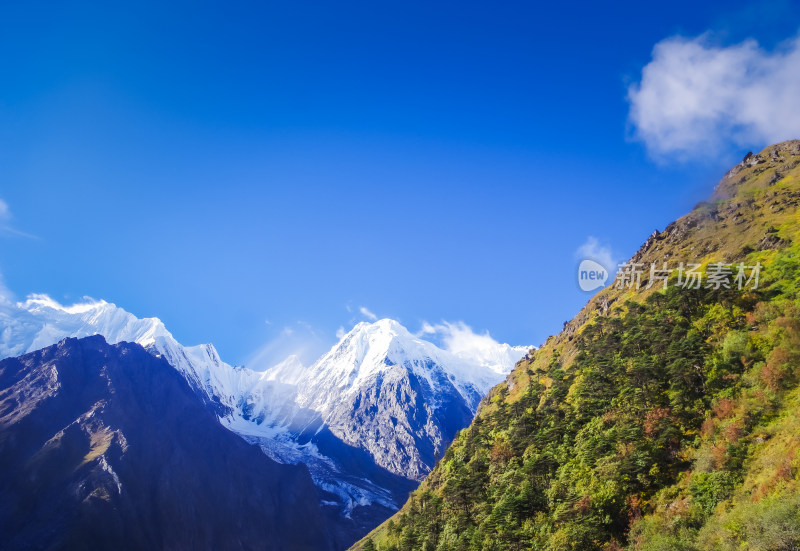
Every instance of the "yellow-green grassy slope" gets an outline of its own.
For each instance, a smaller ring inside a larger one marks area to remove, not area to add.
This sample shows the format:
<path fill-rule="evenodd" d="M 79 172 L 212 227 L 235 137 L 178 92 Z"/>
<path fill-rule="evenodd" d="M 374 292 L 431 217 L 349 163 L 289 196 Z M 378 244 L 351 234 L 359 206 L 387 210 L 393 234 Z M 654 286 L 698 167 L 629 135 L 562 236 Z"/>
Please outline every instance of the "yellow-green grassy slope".
<path fill-rule="evenodd" d="M 710 200 L 648 239 L 631 260 L 645 265 L 720 262 L 764 265 L 759 289 L 685 289 L 672 285 L 667 289 L 605 289 L 596 294 L 571 322 L 530 357 L 517 364 L 507 381 L 491 390 L 472 425 L 460 433 L 437 466 L 400 511 L 357 544 L 354 549 L 482 549 L 638 549 L 800 549 L 800 456 L 798 365 L 800 361 L 800 212 L 800 140 L 775 145 L 747 158 L 724 176 Z"/>

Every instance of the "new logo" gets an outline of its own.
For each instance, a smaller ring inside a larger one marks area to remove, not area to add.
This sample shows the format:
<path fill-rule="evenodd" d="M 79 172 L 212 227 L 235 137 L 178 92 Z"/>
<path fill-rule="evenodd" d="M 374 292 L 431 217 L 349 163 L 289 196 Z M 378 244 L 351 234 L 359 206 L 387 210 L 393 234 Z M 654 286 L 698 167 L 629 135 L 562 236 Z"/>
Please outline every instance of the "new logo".
<path fill-rule="evenodd" d="M 578 282 L 582 291 L 592 291 L 600 287 L 604 286 L 609 276 L 608 271 L 604 266 L 597 262 L 589 259 L 584 259 L 580 264 L 578 268 Z"/>

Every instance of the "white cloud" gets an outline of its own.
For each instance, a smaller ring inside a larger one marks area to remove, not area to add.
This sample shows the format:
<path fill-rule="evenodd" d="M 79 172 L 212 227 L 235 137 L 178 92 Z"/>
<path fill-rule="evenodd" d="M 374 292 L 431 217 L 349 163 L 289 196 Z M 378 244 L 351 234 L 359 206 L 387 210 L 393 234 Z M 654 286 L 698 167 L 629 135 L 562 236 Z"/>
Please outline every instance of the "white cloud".
<path fill-rule="evenodd" d="M 342 326 L 341 326 L 337 329 L 336 334 L 336 338 L 340 340 L 344 337 L 347 333 L 344 327 Z"/>
<path fill-rule="evenodd" d="M 765 51 L 754 39 L 726 47 L 715 46 L 709 33 L 695 38 L 674 37 L 663 40 L 653 48 L 652 61 L 643 68 L 641 81 L 629 87 L 630 120 L 636 137 L 644 142 L 650 153 L 658 159 L 671 154 L 679 158 L 704 157 L 715 154 L 732 143 L 741 146 L 764 146 L 772 143 L 800 137 L 800 38 L 794 38 L 772 51 Z"/>
<path fill-rule="evenodd" d="M 593 236 L 589 236 L 585 242 L 576 250 L 576 257 L 581 260 L 588 259 L 593 260 L 601 264 L 611 273 L 615 272 L 618 264 L 609 246 L 602 245 L 597 238 Z"/>
<path fill-rule="evenodd" d="M 0 199 L 0 221 L 5 221 L 11 219 L 11 213 L 8 204 L 2 199 Z"/>
<path fill-rule="evenodd" d="M 360 306 L 359 310 L 362 315 L 368 319 L 373 321 L 377 320 L 377 316 L 372 312 L 364 306 Z"/>
<path fill-rule="evenodd" d="M 529 346 L 513 346 L 504 343 L 500 343 L 490 336 L 488 331 L 482 334 L 474 332 L 472 328 L 462 321 L 454 322 L 444 322 L 434 325 L 424 321 L 418 336 L 424 335 L 442 348 L 457 356 L 475 361 L 500 373 L 506 372 L 533 347 Z"/>
<path fill-rule="evenodd" d="M 435 327 L 426 321 L 423 324 L 419 334 L 421 335 L 428 334 L 435 334 L 437 330 L 436 327 Z"/>

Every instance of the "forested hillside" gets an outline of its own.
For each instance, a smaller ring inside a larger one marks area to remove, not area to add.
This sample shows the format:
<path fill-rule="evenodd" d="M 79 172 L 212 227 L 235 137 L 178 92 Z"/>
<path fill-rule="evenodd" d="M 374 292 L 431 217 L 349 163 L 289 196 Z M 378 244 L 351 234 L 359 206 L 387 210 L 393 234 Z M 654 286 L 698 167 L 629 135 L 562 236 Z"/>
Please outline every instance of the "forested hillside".
<path fill-rule="evenodd" d="M 800 331 L 800 141 L 772 145 L 757 155 L 749 155 L 723 178 L 711 199 L 649 239 L 630 261 L 628 276 L 594 296 L 565 329 L 517 366 L 505 383 L 493 388 L 471 426 L 461 431 L 438 465 L 398 513 L 355 546 L 359 549 L 398 550 L 583 550 L 600 549 L 665 550 L 735 549 L 784 550 L 800 548 Z M 688 272 L 704 274 L 698 288 Z"/>

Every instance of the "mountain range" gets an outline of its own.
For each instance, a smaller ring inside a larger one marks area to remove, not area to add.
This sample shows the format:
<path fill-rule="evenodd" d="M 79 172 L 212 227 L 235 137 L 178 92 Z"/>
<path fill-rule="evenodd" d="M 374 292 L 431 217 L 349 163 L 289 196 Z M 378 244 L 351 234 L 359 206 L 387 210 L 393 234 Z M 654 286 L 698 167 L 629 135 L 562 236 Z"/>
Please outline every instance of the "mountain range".
<path fill-rule="evenodd" d="M 222 362 L 213 345 L 181 346 L 157 318 L 140 319 L 113 304 L 92 299 L 66 307 L 44 295 L 32 295 L 17 304 L 6 299 L 0 302 L 0 359 L 35 351 L 69 338 L 102 335 L 111 345 L 127 342 L 139 344 L 157 359 L 163 359 L 181 375 L 205 409 L 215 416 L 219 424 L 261 448 L 269 458 L 280 464 L 304 464 L 309 470 L 337 547 L 349 545 L 400 507 L 412 490 L 431 468 L 458 431 L 469 423 L 486 391 L 502 379 L 528 348 L 497 345 L 474 358 L 449 352 L 413 334 L 392 319 L 358 324 L 312 366 L 304 367 L 294 355 L 262 373 Z"/>

